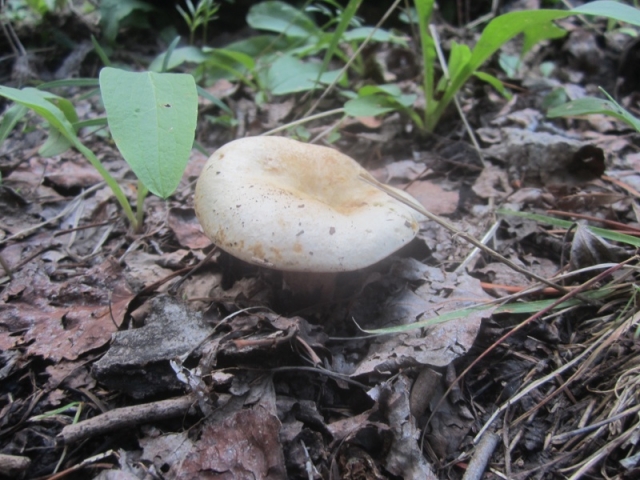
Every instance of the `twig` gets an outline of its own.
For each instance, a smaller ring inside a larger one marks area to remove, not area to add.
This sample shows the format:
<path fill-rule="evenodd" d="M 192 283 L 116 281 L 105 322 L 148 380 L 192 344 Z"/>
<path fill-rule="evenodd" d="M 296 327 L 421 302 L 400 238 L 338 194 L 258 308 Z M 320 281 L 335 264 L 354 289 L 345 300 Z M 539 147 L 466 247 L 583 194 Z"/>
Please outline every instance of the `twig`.
<path fill-rule="evenodd" d="M 485 357 L 499 345 L 518 331 L 551 311 L 564 302 L 575 297 L 581 292 L 586 290 L 596 284 L 623 267 L 627 263 L 637 259 L 636 255 L 626 261 L 608 269 L 600 274 L 581 285 L 579 289 L 573 290 L 543 309 L 534 314 L 498 339 L 490 346 L 481 353 L 450 385 L 442 396 L 440 400 L 432 411 L 437 412 L 440 405 L 454 387 L 470 370 L 476 366 L 479 361 Z M 426 422 L 427 424 L 432 420 L 433 412 Z"/>
<path fill-rule="evenodd" d="M 476 443 L 498 415 L 503 411 L 529 393 L 564 371 L 568 369 L 577 363 L 595 347 L 595 343 L 569 362 L 543 377 L 530 384 L 525 388 L 511 397 L 491 415 L 474 439 Z M 511 421 L 512 426 L 518 422 Z"/>
<path fill-rule="evenodd" d="M 4 454 L 0 454 L 0 474 L 12 478 L 18 478 L 20 474 L 29 468 L 31 461 L 28 457 L 22 456 L 10 455 Z"/>
<path fill-rule="evenodd" d="M 497 220 L 491 227 L 480 241 L 484 246 L 493 238 L 499 227 L 501 223 L 501 220 Z M 464 269 L 471 261 L 481 250 L 476 246 L 467 256 L 463 262 L 453 271 L 456 272 L 460 272 L 464 271 Z"/>
<path fill-rule="evenodd" d="M 56 439 L 65 445 L 88 438 L 135 426 L 139 424 L 185 415 L 197 401 L 194 395 L 187 395 L 181 397 L 145 404 L 115 409 L 75 424 L 65 426 Z"/>
<path fill-rule="evenodd" d="M 624 231 L 624 233 L 629 234 L 629 232 L 633 232 L 640 233 L 640 228 L 635 227 L 623 223 L 605 219 L 600 218 L 590 215 L 582 214 L 578 213 L 561 211 L 557 210 L 547 210 L 547 214 L 567 217 L 587 220 L 601 223 L 611 228 Z"/>
<path fill-rule="evenodd" d="M 609 176 L 603 175 L 601 178 L 604 180 L 614 184 L 630 193 L 635 196 L 635 197 L 640 198 L 640 192 L 634 188 L 627 184 L 615 178 Z"/>
<path fill-rule="evenodd" d="M 500 436 L 493 432 L 486 432 L 483 436 L 477 447 L 464 475 L 462 480 L 480 480 L 482 479 L 488 463 L 500 440 Z"/>
<path fill-rule="evenodd" d="M 491 20 L 498 15 L 498 11 L 500 7 L 500 0 L 492 0 L 491 12 L 480 17 L 466 24 L 465 27 L 466 30 L 470 30 L 474 28 L 482 23 L 487 22 Z"/>
<path fill-rule="evenodd" d="M 181 279 L 176 282 L 171 286 L 169 290 L 171 294 L 176 294 L 181 285 L 195 272 L 210 260 L 214 254 L 218 251 L 218 247 L 214 247 L 203 259 L 194 266 L 189 268 L 187 272 L 183 275 Z M 180 273 L 184 273 L 184 269 L 180 269 Z"/>
<path fill-rule="evenodd" d="M 322 118 L 336 114 L 340 113 L 344 113 L 344 107 L 335 109 L 320 113 L 311 116 L 307 116 L 301 119 L 291 122 L 268 131 L 261 134 L 263 136 L 271 135 L 295 126 L 306 123 L 313 120 Z"/>
<path fill-rule="evenodd" d="M 564 443 L 571 437 L 587 433 L 621 419 L 629 415 L 634 414 L 640 411 L 640 406 L 635 406 L 613 416 L 596 423 L 568 432 L 556 435 L 551 438 L 551 442 L 555 444 Z"/>
<path fill-rule="evenodd" d="M 325 375 L 328 377 L 354 385 L 365 390 L 369 389 L 369 387 L 345 375 L 340 374 L 327 369 L 318 367 L 298 366 L 285 366 L 281 367 L 277 367 L 267 370 L 274 373 L 278 372 L 299 371 L 304 371 L 314 373 L 321 375 Z"/>
<path fill-rule="evenodd" d="M 492 249 L 486 246 L 472 236 L 460 230 L 442 218 L 426 210 L 423 206 L 408 200 L 391 189 L 387 186 L 379 182 L 372 177 L 361 174 L 360 179 L 369 184 L 383 191 L 395 199 L 417 211 L 429 219 L 437 223 L 451 232 L 465 240 L 508 266 L 514 270 L 549 286 L 565 294 L 570 293 L 567 289 L 518 265 Z M 590 300 L 578 297 L 587 303 L 593 303 Z"/>
<path fill-rule="evenodd" d="M 66 477 L 71 473 L 86 468 L 93 468 L 112 469 L 114 464 L 108 463 L 95 463 L 113 456 L 119 459 L 119 453 L 110 450 L 98 454 L 84 460 L 80 463 L 72 466 L 53 475 L 45 477 L 45 480 L 59 480 Z"/>
<path fill-rule="evenodd" d="M 616 340 L 622 332 L 626 330 L 629 322 L 625 322 L 614 330 L 610 330 L 602 335 L 610 335 L 598 344 L 594 343 L 593 346 L 598 346 L 592 354 L 562 385 L 544 398 L 528 411 L 516 419 L 512 424 L 517 424 L 541 408 L 557 395 L 564 391 L 571 383 L 579 378 L 589 366 L 593 364 L 604 349 L 608 348 L 612 342 Z M 640 316 L 640 312 L 635 313 L 631 318 L 633 324 Z"/>
<path fill-rule="evenodd" d="M 637 424 L 605 445 L 588 458 L 583 464 L 568 480 L 576 480 L 582 478 L 584 474 L 588 472 L 591 468 L 603 458 L 608 455 L 621 445 L 628 441 L 632 436 L 637 435 Z M 561 470 L 565 471 L 566 469 Z"/>

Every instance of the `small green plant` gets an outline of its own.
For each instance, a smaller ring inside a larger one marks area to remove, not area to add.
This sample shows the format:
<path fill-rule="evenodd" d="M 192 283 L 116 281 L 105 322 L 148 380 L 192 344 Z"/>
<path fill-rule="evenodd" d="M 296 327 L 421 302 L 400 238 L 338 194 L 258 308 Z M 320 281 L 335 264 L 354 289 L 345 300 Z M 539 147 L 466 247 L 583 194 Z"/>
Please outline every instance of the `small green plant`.
<path fill-rule="evenodd" d="M 168 61 L 169 51 L 157 57 L 149 66 L 149 70 L 160 71 L 165 62 L 168 70 L 174 69 L 185 63 L 196 64 L 194 74 L 197 80 L 205 79 L 210 83 L 222 78 L 241 82 L 256 91 L 258 103 L 270 95 L 282 95 L 313 90 L 336 81 L 341 72 L 337 70 L 329 70 L 330 61 L 336 57 L 346 63 L 350 59 L 340 47 L 346 43 L 353 49 L 371 34 L 373 41 L 394 43 L 406 45 L 404 39 L 384 30 L 375 30 L 371 27 L 361 27 L 355 18 L 355 13 L 363 0 L 352 0 L 343 8 L 331 1 L 323 0 L 339 13 L 320 28 L 307 12 L 319 11 L 327 15 L 332 14 L 325 5 L 315 4 L 301 10 L 281 1 L 269 1 L 258 3 L 251 8 L 247 16 L 247 24 L 254 29 L 268 33 L 230 44 L 222 48 L 215 48 L 188 46 L 174 49 Z M 323 53 L 322 62 L 308 59 Z M 340 79 L 346 82 L 346 76 L 342 75 Z"/>
<path fill-rule="evenodd" d="M 99 85 L 97 80 L 62 81 L 40 87 L 67 85 L 99 86 L 107 113 L 106 118 L 84 122 L 79 121 L 75 108 L 69 100 L 44 90 L 32 88 L 16 89 L 0 85 L 0 95 L 16 103 L 8 110 L 0 123 L 0 141 L 4 139 L 29 108 L 49 123 L 50 130 L 48 140 L 41 149 L 41 153 L 50 155 L 60 153 L 70 147 L 76 148 L 93 165 L 111 189 L 122 208 L 132 228 L 137 232 L 142 225 L 144 212 L 143 201 L 148 191 L 165 198 L 172 194 L 179 182 L 187 162 L 194 138 L 197 116 L 197 91 L 192 75 L 148 72 L 135 73 L 107 67 L 101 71 Z M 80 128 L 108 123 L 117 146 L 138 179 L 136 212 L 135 213 L 119 183 L 105 168 L 95 154 L 82 143 L 78 134 Z"/>
<path fill-rule="evenodd" d="M 103 37 L 110 43 L 114 42 L 121 27 L 129 25 L 133 25 L 140 27 L 151 28 L 146 18 L 147 14 L 155 9 L 148 3 L 141 0 L 101 0 L 99 3 L 100 21 Z"/>
<path fill-rule="evenodd" d="M 524 34 L 523 54 L 527 52 L 540 40 L 562 37 L 566 32 L 552 22 L 575 14 L 597 15 L 640 26 L 640 12 L 632 7 L 624 4 L 611 1 L 594 1 L 569 11 L 555 10 L 515 11 L 497 17 L 487 24 L 473 50 L 466 45 L 452 42 L 447 65 L 448 75 L 442 75 L 438 80 L 436 75 L 438 58 L 436 40 L 431 33 L 429 26 L 434 6 L 434 0 L 414 0 L 416 15 L 406 17 L 416 19 L 422 53 L 423 73 L 423 88 L 426 104 L 421 120 L 416 120 L 416 115 L 410 115 L 417 125 L 428 132 L 432 132 L 448 106 L 467 81 L 474 75 L 498 87 L 502 84 L 498 79 L 486 73 L 478 71 L 487 60 L 503 45 L 519 34 Z M 364 100 L 362 95 L 345 103 L 345 111 L 349 114 L 362 113 L 365 105 L 372 105 L 372 113 L 382 108 L 408 111 L 406 105 L 398 101 L 398 97 L 381 91 Z M 366 97 L 371 96 L 367 91 Z"/>
<path fill-rule="evenodd" d="M 595 114 L 604 114 L 615 118 L 625 123 L 633 128 L 640 133 L 640 120 L 629 112 L 611 97 L 605 90 L 601 88 L 602 93 L 609 99 L 603 99 L 592 97 L 586 97 L 574 100 L 552 108 L 547 112 L 547 116 L 551 118 L 564 117 L 574 117 Z"/>
<path fill-rule="evenodd" d="M 183 9 L 180 5 L 176 5 L 176 8 L 186 22 L 190 32 L 189 44 L 194 45 L 195 33 L 198 28 L 202 27 L 202 43 L 205 44 L 207 39 L 208 24 L 215 19 L 220 6 L 215 0 L 198 0 L 195 6 L 192 0 L 185 0 L 187 10 Z"/>

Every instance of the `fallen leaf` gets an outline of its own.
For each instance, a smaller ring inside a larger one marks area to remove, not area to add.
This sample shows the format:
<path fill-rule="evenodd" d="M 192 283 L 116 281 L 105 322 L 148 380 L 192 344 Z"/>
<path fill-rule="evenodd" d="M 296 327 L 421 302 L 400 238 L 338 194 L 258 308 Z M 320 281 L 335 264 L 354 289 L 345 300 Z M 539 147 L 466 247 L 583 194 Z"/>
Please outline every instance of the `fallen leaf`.
<path fill-rule="evenodd" d="M 167 218 L 168 225 L 176 237 L 181 246 L 196 249 L 204 249 L 212 244 L 211 240 L 204 234 L 193 208 L 182 208 L 174 207 L 169 210 Z"/>
<path fill-rule="evenodd" d="M 439 215 L 449 215 L 454 213 L 457 208 L 459 200 L 459 195 L 458 191 L 448 191 L 443 189 L 440 185 L 427 180 L 420 180 L 412 183 L 405 191 L 411 195 L 423 205 L 425 209 L 434 214 Z"/>

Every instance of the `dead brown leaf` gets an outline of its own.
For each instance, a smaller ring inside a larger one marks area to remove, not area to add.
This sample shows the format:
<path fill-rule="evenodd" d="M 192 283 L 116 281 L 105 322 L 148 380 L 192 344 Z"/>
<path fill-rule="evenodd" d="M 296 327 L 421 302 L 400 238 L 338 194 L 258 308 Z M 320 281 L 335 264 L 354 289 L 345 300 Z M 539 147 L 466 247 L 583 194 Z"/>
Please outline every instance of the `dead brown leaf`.
<path fill-rule="evenodd" d="M 407 189 L 405 190 L 417 200 L 430 212 L 437 215 L 449 215 L 454 213 L 457 208 L 459 200 L 459 195 L 458 191 L 448 191 L 443 189 L 441 185 L 428 180 L 414 181 Z"/>

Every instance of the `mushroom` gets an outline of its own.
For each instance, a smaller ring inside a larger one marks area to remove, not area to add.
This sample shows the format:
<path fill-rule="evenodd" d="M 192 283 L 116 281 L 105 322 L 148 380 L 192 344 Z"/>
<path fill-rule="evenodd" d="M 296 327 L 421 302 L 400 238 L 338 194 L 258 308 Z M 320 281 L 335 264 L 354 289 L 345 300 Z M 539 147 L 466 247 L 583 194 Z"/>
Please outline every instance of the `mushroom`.
<path fill-rule="evenodd" d="M 283 271 L 285 282 L 294 290 L 322 290 L 325 298 L 332 296 L 332 280 L 338 272 L 358 270 L 378 262 L 411 241 L 418 231 L 420 215 L 363 179 L 376 183 L 368 172 L 353 159 L 331 148 L 308 144 L 282 137 L 247 137 L 230 142 L 219 149 L 209 158 L 197 182 L 195 194 L 195 211 L 205 233 L 217 246 L 234 256 L 249 263 Z M 403 191 L 392 189 L 410 201 L 416 201 Z"/>

